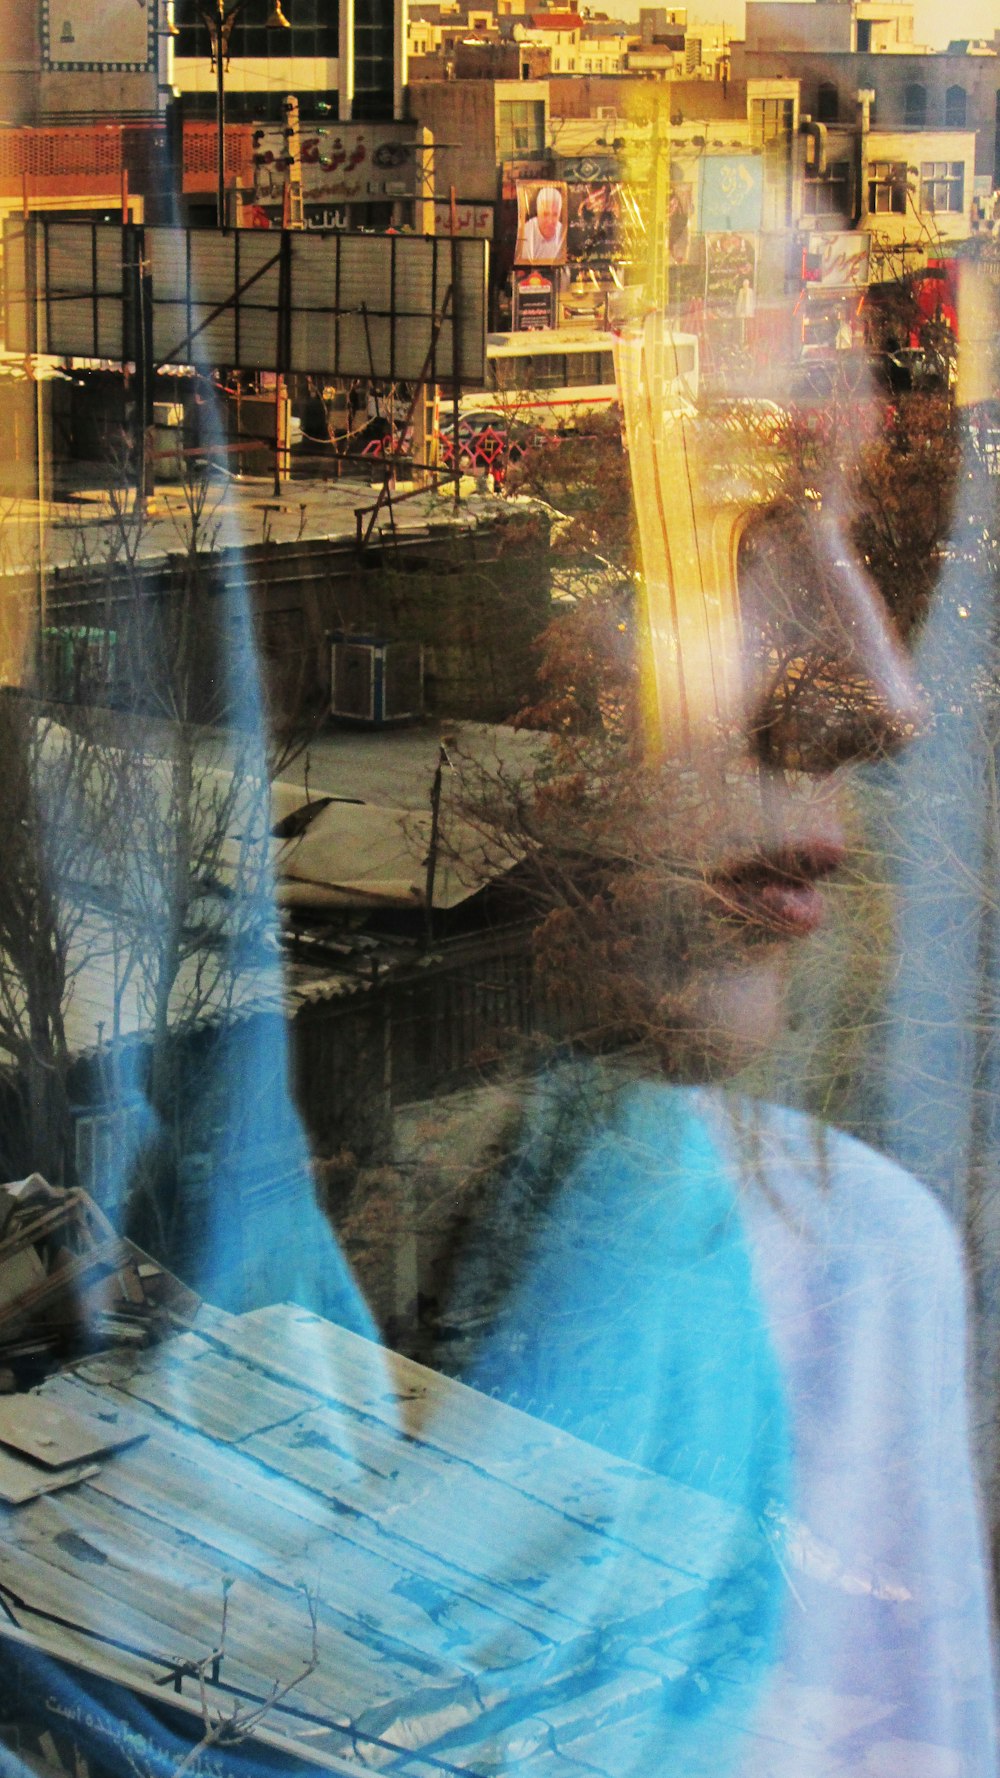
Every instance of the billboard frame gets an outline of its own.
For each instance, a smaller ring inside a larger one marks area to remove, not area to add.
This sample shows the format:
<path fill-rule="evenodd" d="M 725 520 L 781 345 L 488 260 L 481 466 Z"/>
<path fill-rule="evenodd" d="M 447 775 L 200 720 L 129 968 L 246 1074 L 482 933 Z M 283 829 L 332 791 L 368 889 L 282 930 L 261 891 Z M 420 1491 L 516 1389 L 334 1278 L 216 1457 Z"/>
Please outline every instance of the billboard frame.
<path fill-rule="evenodd" d="M 175 363 L 394 382 L 426 380 L 456 387 L 485 383 L 488 243 L 479 237 L 369 235 L 337 231 L 214 231 L 36 216 L 8 218 L 4 233 L 4 293 L 7 348 L 23 354 L 133 362 L 150 350 L 154 367 Z"/>

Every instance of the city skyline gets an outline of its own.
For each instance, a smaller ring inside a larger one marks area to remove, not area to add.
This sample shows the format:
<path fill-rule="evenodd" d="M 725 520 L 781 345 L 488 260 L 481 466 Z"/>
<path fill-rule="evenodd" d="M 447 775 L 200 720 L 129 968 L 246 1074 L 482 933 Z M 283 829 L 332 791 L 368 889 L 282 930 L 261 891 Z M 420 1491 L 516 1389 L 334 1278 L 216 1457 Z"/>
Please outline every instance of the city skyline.
<path fill-rule="evenodd" d="M 995 0 L 964 0 L 957 8 L 945 0 L 915 0 L 915 41 L 932 49 L 944 49 L 949 41 L 962 38 L 991 38 L 1000 21 Z M 733 37 L 742 36 L 746 9 L 741 0 L 694 0 L 687 6 L 690 22 L 726 22 Z M 601 9 L 626 18 L 637 17 L 643 0 L 627 0 L 618 8 L 605 1 Z"/>

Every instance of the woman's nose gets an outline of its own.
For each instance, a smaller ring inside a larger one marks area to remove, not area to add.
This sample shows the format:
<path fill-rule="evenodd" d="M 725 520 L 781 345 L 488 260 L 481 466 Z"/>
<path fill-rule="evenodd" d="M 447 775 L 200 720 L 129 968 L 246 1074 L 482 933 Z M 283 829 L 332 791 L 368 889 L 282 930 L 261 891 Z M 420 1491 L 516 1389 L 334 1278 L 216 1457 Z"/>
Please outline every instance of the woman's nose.
<path fill-rule="evenodd" d="M 907 654 L 873 580 L 853 552 L 845 528 L 833 514 L 766 521 L 748 536 L 740 552 L 740 586 L 743 617 L 747 698 L 745 728 L 752 752 L 761 763 L 779 769 L 823 773 L 851 760 L 872 761 L 897 751 L 918 735 L 924 720 L 923 700 Z"/>

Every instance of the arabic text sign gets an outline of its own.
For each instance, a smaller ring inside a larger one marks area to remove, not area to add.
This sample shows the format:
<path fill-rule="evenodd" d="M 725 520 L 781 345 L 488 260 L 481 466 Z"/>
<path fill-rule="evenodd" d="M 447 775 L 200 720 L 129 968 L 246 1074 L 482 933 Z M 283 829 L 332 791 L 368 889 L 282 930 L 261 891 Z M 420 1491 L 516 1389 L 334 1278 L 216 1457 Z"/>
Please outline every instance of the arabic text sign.
<path fill-rule="evenodd" d="M 491 203 L 457 202 L 453 210 L 448 200 L 439 200 L 434 203 L 435 230 L 438 234 L 449 235 L 452 231 L 452 222 L 454 214 L 455 233 L 459 234 L 492 238 L 494 227 L 494 208 Z"/>
<path fill-rule="evenodd" d="M 514 285 L 514 319 L 515 329 L 533 331 L 553 328 L 555 315 L 555 288 L 553 276 L 546 277 L 537 270 L 522 274 L 515 274 Z"/>
<path fill-rule="evenodd" d="M 730 232 L 755 233 L 761 228 L 763 188 L 762 163 L 759 156 L 741 155 L 710 156 L 703 160 L 701 167 L 700 226 L 705 234 Z"/>
<path fill-rule="evenodd" d="M 300 139 L 300 166 L 304 202 L 314 204 L 335 203 L 347 200 L 361 201 L 387 193 L 412 197 L 418 181 L 419 153 L 414 142 L 407 137 L 405 125 L 346 124 L 303 129 Z M 258 205 L 281 203 L 290 166 L 285 135 L 280 127 L 259 126 L 253 132 L 254 197 Z"/>
<path fill-rule="evenodd" d="M 608 261 L 617 257 L 619 248 L 621 205 L 619 185 L 606 182 L 598 182 L 568 187 L 568 258 L 572 261 Z"/>
<path fill-rule="evenodd" d="M 866 287 L 869 281 L 870 237 L 863 231 L 845 232 L 817 233 L 809 237 L 809 254 L 815 268 L 809 283 L 822 288 L 853 288 Z"/>
<path fill-rule="evenodd" d="M 8 347 L 16 351 L 123 360 L 137 332 L 135 266 L 140 255 L 148 271 L 155 362 L 415 381 L 425 372 L 432 381 L 482 384 L 485 378 L 487 243 L 478 239 L 243 229 L 226 232 L 150 227 L 130 233 L 119 225 L 35 218 L 8 221 L 4 239 Z M 34 278 L 37 303 L 26 300 Z"/>
<path fill-rule="evenodd" d="M 706 313 L 748 319 L 755 311 L 754 297 L 756 285 L 756 244 L 752 236 L 735 233 L 724 233 L 706 238 L 706 272 L 705 301 Z"/>

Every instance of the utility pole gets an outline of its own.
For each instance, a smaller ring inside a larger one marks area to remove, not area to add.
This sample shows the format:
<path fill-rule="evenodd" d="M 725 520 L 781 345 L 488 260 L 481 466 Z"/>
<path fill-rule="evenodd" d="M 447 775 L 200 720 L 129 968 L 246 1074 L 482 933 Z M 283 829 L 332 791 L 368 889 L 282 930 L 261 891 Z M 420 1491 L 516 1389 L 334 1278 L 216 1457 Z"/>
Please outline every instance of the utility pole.
<path fill-rule="evenodd" d="M 216 188 L 216 222 L 219 230 L 226 230 L 227 224 L 225 145 L 226 110 L 225 74 L 228 65 L 230 40 L 233 28 L 247 0 L 237 0 L 227 7 L 224 0 L 216 0 L 213 6 L 200 5 L 201 16 L 209 32 L 216 80 L 217 169 Z M 288 30 L 292 27 L 284 14 L 279 0 L 275 0 L 266 22 L 267 28 Z"/>

